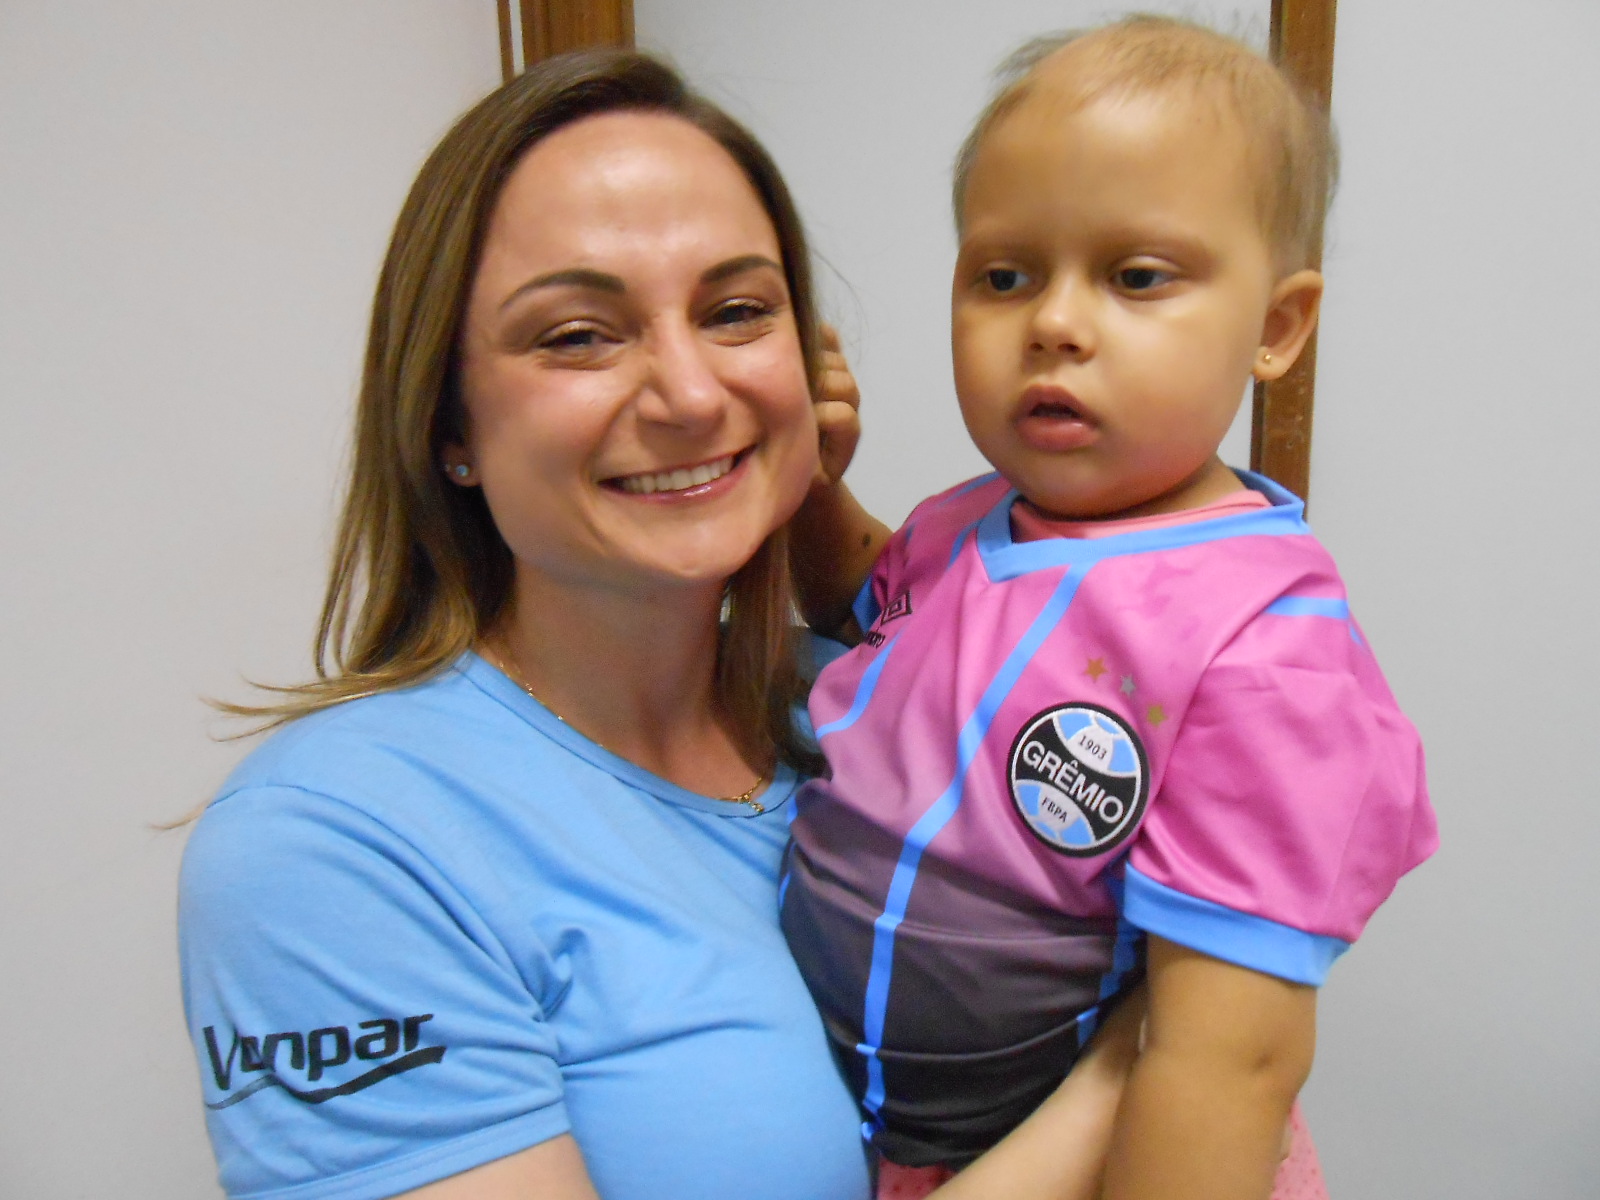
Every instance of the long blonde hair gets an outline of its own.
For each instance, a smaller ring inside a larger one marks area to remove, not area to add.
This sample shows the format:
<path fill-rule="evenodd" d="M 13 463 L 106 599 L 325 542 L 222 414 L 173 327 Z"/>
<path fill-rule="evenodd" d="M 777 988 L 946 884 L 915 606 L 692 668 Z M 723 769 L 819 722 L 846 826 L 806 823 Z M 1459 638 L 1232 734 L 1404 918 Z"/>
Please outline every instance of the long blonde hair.
<path fill-rule="evenodd" d="M 479 489 L 456 488 L 443 477 L 441 449 L 464 434 L 459 352 L 465 309 L 490 218 L 505 181 L 527 149 L 557 129 L 588 116 L 616 110 L 647 110 L 678 116 L 708 134 L 733 157 L 758 193 L 779 241 L 808 378 L 815 393 L 821 359 L 809 256 L 798 213 L 775 165 L 754 137 L 660 62 L 635 52 L 608 50 L 565 55 L 544 61 L 489 95 L 456 123 L 425 162 L 400 212 L 377 285 L 357 413 L 351 472 L 314 648 L 315 680 L 273 689 L 282 698 L 270 705 L 221 705 L 227 712 L 267 718 L 267 728 L 352 699 L 421 682 L 452 663 L 494 625 L 510 598 L 514 565 Z M 793 601 L 785 529 L 774 532 L 728 585 L 728 612 L 717 663 L 718 692 L 743 751 L 758 761 L 781 760 L 813 770 L 818 758 L 793 730 L 790 708 L 804 692 L 794 657 Z"/>

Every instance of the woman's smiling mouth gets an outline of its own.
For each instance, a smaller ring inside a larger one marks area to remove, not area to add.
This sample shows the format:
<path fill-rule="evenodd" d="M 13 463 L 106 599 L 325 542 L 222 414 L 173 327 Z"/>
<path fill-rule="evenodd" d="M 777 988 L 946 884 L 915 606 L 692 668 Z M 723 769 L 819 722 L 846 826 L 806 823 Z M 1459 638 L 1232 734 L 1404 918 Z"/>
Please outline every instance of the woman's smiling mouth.
<path fill-rule="evenodd" d="M 652 495 L 660 493 L 686 493 L 705 487 L 728 475 L 747 457 L 749 449 L 689 467 L 681 467 L 659 472 L 649 472 L 616 477 L 603 481 L 605 486 L 612 487 L 632 495 Z"/>

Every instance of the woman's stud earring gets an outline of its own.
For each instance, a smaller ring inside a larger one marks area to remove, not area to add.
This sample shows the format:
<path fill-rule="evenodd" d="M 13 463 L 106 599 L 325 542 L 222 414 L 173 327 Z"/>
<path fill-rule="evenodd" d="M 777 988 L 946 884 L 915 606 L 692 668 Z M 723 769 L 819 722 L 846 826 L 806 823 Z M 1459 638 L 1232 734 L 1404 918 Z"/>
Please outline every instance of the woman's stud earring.
<path fill-rule="evenodd" d="M 467 464 L 459 463 L 450 468 L 453 475 L 459 480 L 465 480 L 469 477 L 471 470 Z"/>
<path fill-rule="evenodd" d="M 1263 352 L 1262 357 L 1262 362 L 1269 365 L 1272 361 L 1272 355 L 1268 352 Z"/>

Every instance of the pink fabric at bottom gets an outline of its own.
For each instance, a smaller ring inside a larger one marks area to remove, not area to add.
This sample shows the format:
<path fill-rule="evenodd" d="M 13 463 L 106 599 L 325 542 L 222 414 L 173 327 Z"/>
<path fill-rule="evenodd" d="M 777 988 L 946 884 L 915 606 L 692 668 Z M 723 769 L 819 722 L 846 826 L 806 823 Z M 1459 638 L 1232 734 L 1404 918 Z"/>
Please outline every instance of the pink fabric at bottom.
<path fill-rule="evenodd" d="M 876 1200 L 921 1200 L 954 1176 L 954 1172 L 942 1166 L 922 1167 L 907 1167 L 884 1160 L 880 1162 Z"/>
<path fill-rule="evenodd" d="M 1278 1169 L 1271 1200 L 1329 1200 L 1325 1182 L 1313 1140 L 1298 1102 L 1291 1111 L 1290 1122 L 1291 1143 L 1288 1153 Z"/>
<path fill-rule="evenodd" d="M 1271 1200 L 1329 1200 L 1317 1153 L 1298 1101 L 1290 1115 L 1290 1148 L 1277 1173 Z M 883 1161 L 880 1165 L 876 1200 L 923 1200 L 955 1174 L 942 1166 L 914 1168 Z"/>

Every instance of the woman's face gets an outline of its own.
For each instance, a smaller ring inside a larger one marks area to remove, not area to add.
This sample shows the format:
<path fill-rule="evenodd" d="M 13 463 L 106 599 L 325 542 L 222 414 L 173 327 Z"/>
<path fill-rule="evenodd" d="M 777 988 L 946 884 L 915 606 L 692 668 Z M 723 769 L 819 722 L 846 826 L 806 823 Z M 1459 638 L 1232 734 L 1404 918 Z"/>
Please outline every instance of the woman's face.
<path fill-rule="evenodd" d="M 447 447 L 444 461 L 454 481 L 483 486 L 495 523 L 524 572 L 560 586 L 645 592 L 682 584 L 722 585 L 797 508 L 817 466 L 817 433 L 779 243 L 760 200 L 736 163 L 715 141 L 685 121 L 663 114 L 621 112 L 591 117 L 563 128 L 532 147 L 512 172 L 495 209 L 467 305 L 463 352 L 466 444 Z"/>

